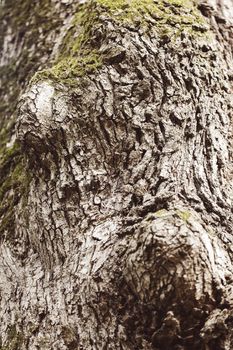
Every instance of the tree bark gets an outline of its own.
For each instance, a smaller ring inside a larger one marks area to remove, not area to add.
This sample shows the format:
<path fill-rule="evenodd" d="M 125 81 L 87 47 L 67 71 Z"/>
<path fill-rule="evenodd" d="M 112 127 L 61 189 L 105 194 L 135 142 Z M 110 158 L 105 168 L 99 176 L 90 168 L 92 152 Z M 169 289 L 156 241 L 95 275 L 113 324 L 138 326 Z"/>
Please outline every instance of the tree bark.
<path fill-rule="evenodd" d="M 0 87 L 1 101 L 0 112 L 0 284 L 1 350 L 92 350 L 131 350 L 136 349 L 175 350 L 233 350 L 233 268 L 232 231 L 233 225 L 232 202 L 233 197 L 232 130 L 233 0 L 210 0 L 193 4 L 189 0 L 145 1 L 49 1 L 5 0 L 0 5 L 1 28 Z"/>

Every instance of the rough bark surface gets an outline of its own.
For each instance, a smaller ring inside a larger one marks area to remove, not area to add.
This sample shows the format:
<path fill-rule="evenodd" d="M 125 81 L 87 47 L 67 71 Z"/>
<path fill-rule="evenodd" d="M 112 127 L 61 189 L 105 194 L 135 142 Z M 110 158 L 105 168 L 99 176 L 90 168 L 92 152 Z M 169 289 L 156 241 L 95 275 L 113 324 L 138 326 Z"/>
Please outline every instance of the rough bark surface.
<path fill-rule="evenodd" d="M 30 1 L 22 0 L 29 22 L 17 21 L 19 9 L 8 0 L 1 4 L 2 18 L 8 13 L 10 19 L 2 22 L 0 94 L 4 103 L 1 109 L 0 178 L 0 284 L 1 350 L 59 350 L 124 349 L 233 350 L 233 225 L 232 202 L 233 197 L 232 134 L 233 1 L 229 0 L 200 2 L 195 11 L 190 10 L 189 3 L 168 0 L 159 4 L 169 16 L 164 27 L 161 13 L 147 12 L 135 19 L 125 20 L 126 7 L 113 8 L 104 1 L 90 1 L 80 5 L 78 1 Z M 76 72 L 69 67 L 60 73 L 57 68 L 72 64 L 76 53 L 70 45 L 69 33 L 73 37 L 88 35 L 81 43 L 78 54 L 84 70 Z M 84 62 L 82 58 L 91 54 L 94 49 L 94 57 Z M 14 103 L 20 94 L 16 116 Z M 85 21 L 74 22 L 78 13 Z M 62 50 L 73 55 L 66 60 Z M 43 10 L 37 22 L 38 10 Z M 95 13 L 92 23 L 87 20 Z M 28 81 L 37 70 L 41 71 Z M 87 22 L 88 28 L 82 31 Z"/>

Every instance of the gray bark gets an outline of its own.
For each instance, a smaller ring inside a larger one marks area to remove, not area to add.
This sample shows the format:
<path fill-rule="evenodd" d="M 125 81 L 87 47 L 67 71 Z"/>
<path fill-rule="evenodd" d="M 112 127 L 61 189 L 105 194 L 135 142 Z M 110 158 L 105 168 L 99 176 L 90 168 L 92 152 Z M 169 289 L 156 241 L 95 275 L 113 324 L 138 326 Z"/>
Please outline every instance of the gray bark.
<path fill-rule="evenodd" d="M 1 65 L 0 90 L 3 103 L 1 110 L 0 184 L 0 282 L 1 350 L 127 349 L 228 350 L 233 349 L 233 270 L 232 229 L 233 225 L 232 204 L 233 195 L 232 136 L 232 71 L 233 5 L 232 0 L 202 2 L 198 4 L 200 23 L 186 4 L 179 6 L 176 1 L 163 2 L 164 11 L 171 11 L 174 19 L 166 24 L 166 32 L 157 29 L 161 19 L 153 13 L 144 14 L 143 20 L 125 21 L 117 18 L 123 13 L 116 10 L 113 14 L 97 0 L 80 5 L 77 1 L 39 1 L 35 7 L 32 2 L 22 0 L 20 9 L 9 0 L 2 4 Z M 74 26 L 74 19 L 78 12 L 88 15 L 98 12 L 98 20 L 89 25 L 85 49 L 89 55 L 90 47 L 95 48 L 103 62 L 94 69 L 84 67 L 84 73 L 52 73 L 69 36 L 81 36 L 83 21 Z M 25 17 L 18 19 L 21 9 Z M 30 80 L 34 73 L 43 70 Z M 188 24 L 186 15 L 192 19 Z"/>

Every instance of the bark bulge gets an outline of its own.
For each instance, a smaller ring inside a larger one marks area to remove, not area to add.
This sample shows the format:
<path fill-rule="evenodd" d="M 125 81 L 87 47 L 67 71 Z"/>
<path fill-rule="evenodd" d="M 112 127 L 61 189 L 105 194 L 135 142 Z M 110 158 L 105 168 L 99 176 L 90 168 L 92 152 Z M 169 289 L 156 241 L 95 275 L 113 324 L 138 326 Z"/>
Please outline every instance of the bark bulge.
<path fill-rule="evenodd" d="M 9 239 L 8 228 L 4 228 L 5 239 L 1 242 L 0 273 L 2 349 L 41 349 L 155 349 L 160 350 L 177 349 L 231 349 L 233 344 L 231 331 L 232 315 L 232 193 L 232 154 L 231 150 L 232 82 L 230 70 L 232 59 L 230 50 L 226 51 L 225 46 L 232 29 L 227 21 L 228 11 L 224 21 L 217 21 L 212 8 L 204 4 L 198 6 L 206 19 L 188 1 L 182 5 L 175 0 L 160 3 L 148 1 L 126 5 L 99 0 L 76 7 L 72 19 L 64 23 L 65 34 L 57 36 L 60 44 L 54 50 L 54 62 L 51 67 L 38 72 L 20 98 L 16 130 L 28 168 L 32 175 L 25 196 L 14 202 L 15 222 L 13 241 Z M 225 28 L 224 37 L 219 40 Z M 10 188 L 6 198 L 10 198 Z"/>

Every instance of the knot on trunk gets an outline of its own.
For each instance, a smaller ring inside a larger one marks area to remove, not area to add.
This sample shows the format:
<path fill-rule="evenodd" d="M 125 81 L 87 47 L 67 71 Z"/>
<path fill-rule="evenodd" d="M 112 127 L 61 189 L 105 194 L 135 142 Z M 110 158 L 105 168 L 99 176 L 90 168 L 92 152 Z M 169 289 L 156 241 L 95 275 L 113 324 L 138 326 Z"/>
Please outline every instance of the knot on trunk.
<path fill-rule="evenodd" d="M 72 105 L 67 104 L 69 98 L 64 91 L 64 87 L 62 92 L 49 82 L 44 81 L 31 86 L 22 96 L 19 103 L 19 112 L 17 128 L 17 134 L 18 138 L 25 148 L 26 153 L 27 152 L 32 149 L 38 154 L 49 152 L 52 148 L 59 147 L 59 143 L 61 142 L 61 129 L 64 129 L 71 113 L 71 109 Z"/>

